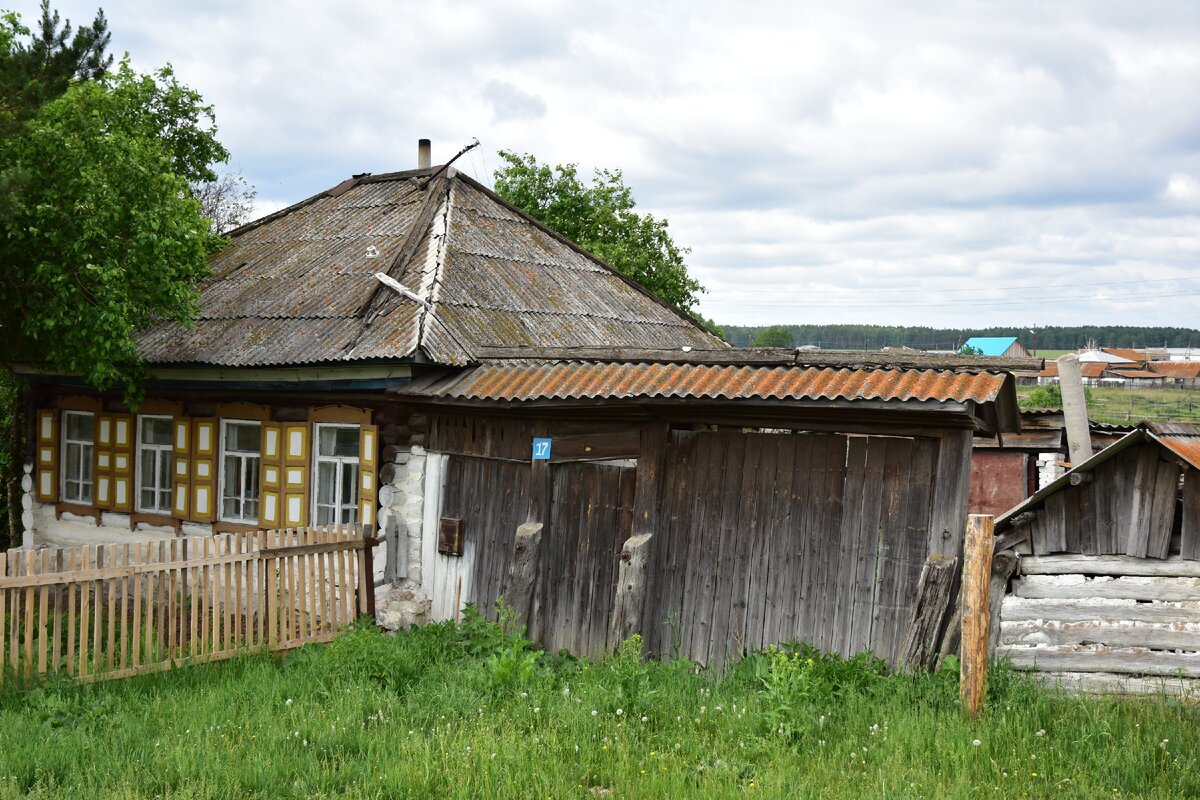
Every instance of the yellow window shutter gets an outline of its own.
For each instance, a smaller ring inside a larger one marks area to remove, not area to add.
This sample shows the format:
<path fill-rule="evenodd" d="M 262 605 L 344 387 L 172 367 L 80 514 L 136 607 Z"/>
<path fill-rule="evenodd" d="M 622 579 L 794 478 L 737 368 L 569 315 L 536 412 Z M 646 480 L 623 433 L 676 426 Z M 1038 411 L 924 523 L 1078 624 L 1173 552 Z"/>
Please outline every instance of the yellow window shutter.
<path fill-rule="evenodd" d="M 310 426 L 306 423 L 284 423 L 282 433 L 283 462 L 282 469 L 282 501 L 281 510 L 282 524 L 286 527 L 306 526 L 308 522 L 310 453 Z"/>
<path fill-rule="evenodd" d="M 186 418 L 175 417 L 173 421 L 173 473 L 172 516 L 181 519 L 189 519 L 191 484 L 191 421 Z"/>
<path fill-rule="evenodd" d="M 362 425 L 360 439 L 360 462 L 359 511 L 358 519 L 361 524 L 373 527 L 376 526 L 378 459 L 379 451 L 377 429 L 375 425 Z"/>
<path fill-rule="evenodd" d="M 192 445 L 192 456 L 190 465 L 191 499 L 190 519 L 201 522 L 210 522 L 214 520 L 216 503 L 215 488 L 217 468 L 218 436 L 218 424 L 216 418 L 191 419 Z"/>
<path fill-rule="evenodd" d="M 260 470 L 260 493 L 259 516 L 260 525 L 267 528 L 274 528 L 282 526 L 282 503 L 283 426 L 277 423 L 264 422 L 262 428 Z"/>
<path fill-rule="evenodd" d="M 98 508 L 113 509 L 113 483 L 112 479 L 114 422 L 112 414 L 100 413 L 96 417 L 93 455 L 94 503 Z"/>
<path fill-rule="evenodd" d="M 135 488 L 134 451 L 136 443 L 135 418 L 132 414 L 113 414 L 108 416 L 110 425 L 107 463 L 111 482 L 109 491 L 111 495 L 109 507 L 117 511 L 132 512 Z"/>
<path fill-rule="evenodd" d="M 57 410 L 44 409 L 37 412 L 37 473 L 36 496 L 40 502 L 56 502 L 58 498 L 59 454 L 59 418 Z"/>

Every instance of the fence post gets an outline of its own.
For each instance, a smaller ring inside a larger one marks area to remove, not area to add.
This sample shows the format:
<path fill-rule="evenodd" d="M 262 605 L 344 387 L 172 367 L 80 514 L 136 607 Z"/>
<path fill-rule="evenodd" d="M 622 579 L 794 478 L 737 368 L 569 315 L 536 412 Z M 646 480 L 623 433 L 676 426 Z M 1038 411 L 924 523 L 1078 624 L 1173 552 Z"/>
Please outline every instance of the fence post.
<path fill-rule="evenodd" d="M 988 662 L 990 616 L 990 593 L 994 520 L 991 515 L 971 514 L 968 518 L 965 545 L 962 596 L 962 634 L 960 688 L 961 701 L 971 718 L 977 717 L 982 709 L 986 693 L 986 674 Z"/>
<path fill-rule="evenodd" d="M 362 544 L 359 580 L 359 598 L 360 602 L 359 613 L 364 613 L 374 618 L 376 613 L 374 581 L 373 548 L 378 544 L 378 540 L 371 536 L 373 529 L 370 525 L 364 524 L 361 526 L 362 538 Z"/>

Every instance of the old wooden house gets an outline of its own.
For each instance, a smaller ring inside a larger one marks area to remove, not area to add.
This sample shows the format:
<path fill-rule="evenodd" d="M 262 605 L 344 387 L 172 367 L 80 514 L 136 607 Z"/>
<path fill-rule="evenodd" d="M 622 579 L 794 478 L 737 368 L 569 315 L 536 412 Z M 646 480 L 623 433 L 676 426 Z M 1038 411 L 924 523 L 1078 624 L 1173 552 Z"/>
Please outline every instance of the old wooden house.
<path fill-rule="evenodd" d="M 1018 572 L 1001 610 L 998 653 L 1019 667 L 1041 671 L 1064 683 L 1104 689 L 1162 688 L 1164 680 L 1173 688 L 1195 692 L 1200 674 L 1200 426 L 1147 422 L 996 519 L 997 537 L 1021 553 Z"/>
<path fill-rule="evenodd" d="M 391 625 L 455 617 L 467 602 L 491 610 L 501 597 L 519 608 L 542 645 L 593 654 L 640 630 L 653 653 L 680 653 L 718 666 L 729 656 L 778 640 L 803 639 L 846 655 L 867 649 L 895 661 L 921 567 L 931 555 L 957 557 L 963 542 L 971 436 L 1019 429 L 1011 367 L 1036 367 L 1028 361 L 915 355 L 734 350 L 599 261 L 453 169 L 434 169 L 360 176 L 236 231 L 201 292 L 201 318 L 193 329 L 162 325 L 140 335 L 140 350 L 149 363 L 145 402 L 129 409 L 118 394 L 90 392 L 76 377 L 27 368 L 31 409 L 28 527 L 32 545 L 347 523 L 365 526 L 383 536 L 380 618 Z M 646 581 L 639 591 L 618 591 L 622 571 L 637 562 Z"/>

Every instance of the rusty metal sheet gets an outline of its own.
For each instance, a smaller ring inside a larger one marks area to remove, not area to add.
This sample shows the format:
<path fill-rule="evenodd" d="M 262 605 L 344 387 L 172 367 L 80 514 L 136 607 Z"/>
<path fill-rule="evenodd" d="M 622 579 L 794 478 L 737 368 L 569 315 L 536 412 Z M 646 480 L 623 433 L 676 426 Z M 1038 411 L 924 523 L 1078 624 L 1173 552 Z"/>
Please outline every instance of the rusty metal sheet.
<path fill-rule="evenodd" d="M 974 401 L 980 403 L 995 401 L 1006 381 L 1005 374 L 917 370 L 877 370 L 789 367 L 718 366 L 697 364 L 664 364 L 576 362 L 529 365 L 517 363 L 476 367 L 455 383 L 438 391 L 439 396 L 494 400 L 614 398 L 803 399 Z"/>
<path fill-rule="evenodd" d="M 1026 452 L 982 451 L 972 451 L 968 501 L 968 513 L 998 516 L 1022 502 L 1029 495 L 1029 461 L 1031 456 Z"/>

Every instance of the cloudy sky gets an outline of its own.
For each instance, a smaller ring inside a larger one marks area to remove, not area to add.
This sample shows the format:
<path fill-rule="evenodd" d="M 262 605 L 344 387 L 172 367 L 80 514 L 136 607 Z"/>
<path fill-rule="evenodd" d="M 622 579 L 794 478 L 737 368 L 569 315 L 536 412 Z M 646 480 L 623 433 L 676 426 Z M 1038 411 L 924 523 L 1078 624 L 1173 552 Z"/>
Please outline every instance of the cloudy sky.
<path fill-rule="evenodd" d="M 220 135 L 266 211 L 308 197 L 357 172 L 382 172 L 415 167 L 417 138 L 430 137 L 439 164 L 476 136 L 483 145 L 455 165 L 489 185 L 500 148 L 532 153 L 543 161 L 622 169 L 642 208 L 668 219 L 677 242 L 690 247 L 689 268 L 708 290 L 698 310 L 722 323 L 869 323 L 943 325 L 1139 324 L 1200 326 L 1200 2 L 1083 2 L 704 2 L 555 3 L 496 0 L 473 2 L 307 2 L 110 0 L 104 4 L 117 54 L 127 50 L 140 70 L 172 62 L 180 77 L 216 106 Z M 74 22 L 90 22 L 98 3 L 61 0 L 54 5 Z M 34 0 L 10 4 L 29 21 L 37 14 Z"/>

